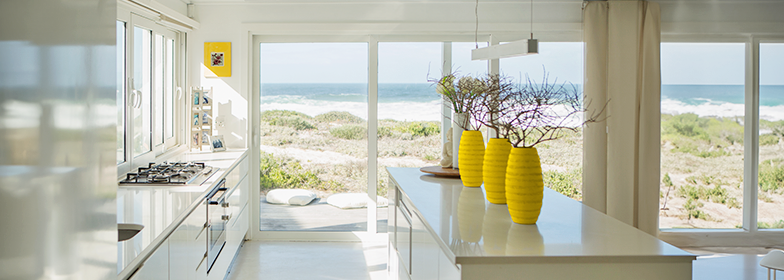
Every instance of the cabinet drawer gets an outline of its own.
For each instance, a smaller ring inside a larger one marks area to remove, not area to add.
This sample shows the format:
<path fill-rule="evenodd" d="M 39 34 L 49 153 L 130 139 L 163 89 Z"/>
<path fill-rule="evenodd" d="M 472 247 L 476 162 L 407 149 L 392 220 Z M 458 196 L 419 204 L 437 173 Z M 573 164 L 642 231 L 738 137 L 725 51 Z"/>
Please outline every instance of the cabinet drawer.
<path fill-rule="evenodd" d="M 168 240 L 165 240 L 150 256 L 134 274 L 130 279 L 133 280 L 169 280 L 169 251 Z"/>
<path fill-rule="evenodd" d="M 236 221 L 242 210 L 247 203 L 248 192 L 247 183 L 247 176 L 243 177 L 237 185 L 227 193 L 226 201 L 229 206 L 229 211 L 230 219 L 227 226 L 232 226 Z"/>
<path fill-rule="evenodd" d="M 405 271 L 407 275 L 411 274 L 412 256 L 412 221 L 410 213 L 400 198 L 400 196 L 398 196 L 395 209 L 396 209 L 395 230 L 395 246 L 400 256 L 401 271 Z"/>

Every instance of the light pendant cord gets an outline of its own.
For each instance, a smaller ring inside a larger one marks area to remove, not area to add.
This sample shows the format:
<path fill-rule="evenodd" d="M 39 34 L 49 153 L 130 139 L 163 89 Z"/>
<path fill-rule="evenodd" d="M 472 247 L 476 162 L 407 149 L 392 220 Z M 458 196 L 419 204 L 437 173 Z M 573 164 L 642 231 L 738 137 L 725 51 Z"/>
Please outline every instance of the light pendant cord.
<path fill-rule="evenodd" d="M 533 39 L 533 0 L 531 0 L 530 3 L 530 35 L 530 39 Z"/>
<path fill-rule="evenodd" d="M 476 21 L 475 30 L 475 44 L 476 44 L 475 48 L 478 49 L 478 23 L 479 25 L 478 16 L 478 8 L 479 0 L 476 0 L 475 11 L 475 17 Z"/>

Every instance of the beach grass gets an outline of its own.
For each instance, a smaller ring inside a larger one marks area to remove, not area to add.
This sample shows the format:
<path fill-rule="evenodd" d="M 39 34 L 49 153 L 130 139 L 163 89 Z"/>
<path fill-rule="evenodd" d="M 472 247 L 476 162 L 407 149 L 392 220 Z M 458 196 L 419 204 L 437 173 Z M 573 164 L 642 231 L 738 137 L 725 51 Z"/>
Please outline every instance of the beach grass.
<path fill-rule="evenodd" d="M 667 115 L 662 113 L 660 203 L 663 208 L 660 212 L 661 228 L 732 228 L 742 223 L 743 179 L 743 118 L 700 117 L 694 114 Z M 346 112 L 330 112 L 313 117 L 293 111 L 274 110 L 262 112 L 262 184 L 262 192 L 275 188 L 303 188 L 315 190 L 323 197 L 336 192 L 366 192 L 368 171 L 367 162 L 367 121 Z M 402 121 L 384 119 L 378 121 L 378 139 L 377 192 L 384 197 L 388 191 L 388 181 L 385 167 L 417 167 L 437 165 L 441 158 L 440 122 Z M 545 185 L 576 200 L 582 200 L 582 132 L 578 131 L 564 133 L 560 139 L 536 145 L 541 159 Z M 759 178 L 761 203 L 778 203 L 784 199 L 784 144 L 780 144 L 784 133 L 784 122 L 760 121 L 760 127 L 766 131 L 760 137 L 760 159 Z M 771 221 L 782 219 L 774 211 L 760 210 L 760 215 Z M 766 227 L 778 227 L 772 221 Z"/>

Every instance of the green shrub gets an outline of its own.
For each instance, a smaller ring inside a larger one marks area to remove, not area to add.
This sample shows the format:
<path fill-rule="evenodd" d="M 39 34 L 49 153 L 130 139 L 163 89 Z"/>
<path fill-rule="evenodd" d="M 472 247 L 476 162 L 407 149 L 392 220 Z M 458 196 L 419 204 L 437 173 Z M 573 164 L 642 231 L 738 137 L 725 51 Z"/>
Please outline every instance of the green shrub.
<path fill-rule="evenodd" d="M 282 110 L 270 110 L 262 112 L 261 117 L 261 121 L 267 122 L 268 124 L 278 126 L 284 126 L 293 128 L 296 130 L 302 130 L 315 129 L 316 127 L 309 122 L 312 118 L 306 114 L 294 111 Z"/>
<path fill-rule="evenodd" d="M 403 124 L 396 127 L 395 128 L 396 131 L 404 133 L 408 133 L 414 136 L 426 137 L 433 135 L 440 134 L 440 126 L 438 122 L 404 122 Z"/>
<path fill-rule="evenodd" d="M 697 114 L 689 113 L 675 115 L 662 123 L 664 134 L 676 134 L 688 137 L 701 139 L 706 141 L 710 138 L 705 130 L 708 125 L 708 120 L 704 118 L 700 118 Z"/>
<path fill-rule="evenodd" d="M 777 159 L 773 160 L 766 160 L 761 164 L 759 166 L 759 183 L 760 189 L 766 192 L 776 191 L 784 186 L 784 167 L 781 163 L 781 159 Z"/>
<path fill-rule="evenodd" d="M 675 186 L 674 185 L 668 173 L 665 173 L 665 174 L 662 181 L 664 185 L 664 186 L 669 187 Z"/>
<path fill-rule="evenodd" d="M 731 197 L 727 199 L 726 206 L 730 209 L 734 208 L 741 209 L 742 207 L 740 202 L 734 197 Z"/>
<path fill-rule="evenodd" d="M 298 162 L 281 158 L 275 158 L 272 154 L 261 152 L 260 157 L 260 182 L 261 190 L 266 190 L 280 188 L 316 188 L 323 182 L 312 172 L 304 170 Z"/>
<path fill-rule="evenodd" d="M 686 198 L 697 201 L 702 199 L 712 201 L 712 202 L 726 204 L 729 198 L 729 195 L 726 189 L 724 189 L 721 185 L 717 185 L 713 188 L 698 186 L 689 185 L 685 185 L 678 188 L 676 194 L 681 197 Z"/>
<path fill-rule="evenodd" d="M 763 134 L 765 135 L 760 135 L 759 140 L 759 144 L 762 145 L 775 145 L 779 143 L 779 137 L 775 135 L 771 134 Z"/>
<path fill-rule="evenodd" d="M 582 169 L 576 169 L 569 172 L 547 171 L 543 172 L 543 177 L 545 186 L 571 198 L 578 200 L 582 200 L 582 194 L 580 189 L 582 177 Z"/>
<path fill-rule="evenodd" d="M 392 136 L 392 129 L 389 127 L 383 126 L 379 126 L 377 132 L 377 137 L 379 138 L 388 137 Z"/>
<path fill-rule="evenodd" d="M 686 185 L 679 187 L 676 191 L 676 195 L 681 196 L 679 197 L 694 199 L 698 199 L 700 198 L 699 193 L 696 187 L 692 185 Z"/>
<path fill-rule="evenodd" d="M 672 115 L 663 114 L 661 126 L 662 136 L 662 140 L 671 142 L 675 147 L 672 151 L 687 153 L 704 158 L 709 158 L 725 156 L 732 154 L 725 147 L 743 143 L 743 127 L 736 118 L 699 117 L 695 114 L 691 113 Z"/>
<path fill-rule="evenodd" d="M 357 140 L 366 139 L 367 133 L 367 128 L 363 125 L 359 125 L 350 124 L 332 128 L 329 131 L 332 136 L 343 139 L 350 140 Z"/>
<path fill-rule="evenodd" d="M 276 157 L 269 153 L 261 152 L 260 157 L 260 190 L 263 191 L 274 189 L 285 189 L 298 188 L 313 189 L 329 191 L 335 191 L 343 188 L 341 184 L 332 180 L 326 181 L 320 179 L 315 172 L 304 169 L 297 161 L 288 158 Z"/>
<path fill-rule="evenodd" d="M 694 218 L 699 219 L 707 220 L 711 217 L 708 214 L 698 209 L 703 206 L 704 206 L 704 204 L 691 198 L 689 198 L 683 206 L 686 211 L 687 211 L 688 219 Z"/>
<path fill-rule="evenodd" d="M 344 111 L 332 111 L 326 113 L 320 114 L 315 116 L 315 120 L 321 122 L 330 123 L 334 122 L 343 123 L 355 123 L 360 124 L 366 121 L 360 117 L 351 114 L 351 113 Z"/>
<path fill-rule="evenodd" d="M 784 220 L 779 220 L 775 222 L 771 224 L 770 224 L 766 222 L 758 222 L 758 228 L 761 229 L 780 229 L 784 228 Z"/>

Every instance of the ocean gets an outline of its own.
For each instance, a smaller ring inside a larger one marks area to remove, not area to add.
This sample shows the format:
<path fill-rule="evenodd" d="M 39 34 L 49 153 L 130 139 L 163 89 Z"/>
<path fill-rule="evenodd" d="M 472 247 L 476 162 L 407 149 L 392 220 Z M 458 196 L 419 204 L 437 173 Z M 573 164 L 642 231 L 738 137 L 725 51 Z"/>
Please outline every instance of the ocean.
<path fill-rule="evenodd" d="M 262 87 L 261 110 L 294 110 L 313 116 L 331 111 L 347 111 L 357 116 L 367 119 L 367 84 L 299 84 L 265 83 Z M 734 117 L 744 115 L 744 85 L 662 85 L 661 102 L 662 113 L 671 114 L 694 113 L 700 116 Z M 379 87 L 378 106 L 378 119 L 389 119 L 415 121 L 440 121 L 440 98 L 433 85 L 428 83 L 388 84 L 381 83 Z M 772 121 L 784 120 L 784 85 L 762 85 L 760 89 L 760 118 Z"/>

